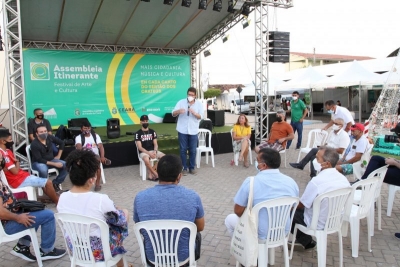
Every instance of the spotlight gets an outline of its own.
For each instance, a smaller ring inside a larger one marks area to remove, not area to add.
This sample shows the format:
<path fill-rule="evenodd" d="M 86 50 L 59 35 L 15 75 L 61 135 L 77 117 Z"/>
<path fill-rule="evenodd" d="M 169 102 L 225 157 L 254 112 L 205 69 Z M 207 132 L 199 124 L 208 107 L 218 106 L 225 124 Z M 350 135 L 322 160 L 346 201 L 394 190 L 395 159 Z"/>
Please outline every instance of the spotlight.
<path fill-rule="evenodd" d="M 207 0 L 199 0 L 199 4 L 198 9 L 201 9 L 206 10 L 207 8 Z"/>
<path fill-rule="evenodd" d="M 182 6 L 187 7 L 189 8 L 191 4 L 191 0 L 182 0 Z"/>
<path fill-rule="evenodd" d="M 222 8 L 222 0 L 214 0 L 213 11 L 215 11 L 220 12 Z"/>
<path fill-rule="evenodd" d="M 229 0 L 228 3 L 228 8 L 227 12 L 232 13 L 236 12 L 235 11 L 233 7 L 233 0 Z"/>
<path fill-rule="evenodd" d="M 227 40 L 228 42 L 229 35 L 223 35 L 221 38 L 224 44 Z"/>
<path fill-rule="evenodd" d="M 250 19 L 243 19 L 242 22 L 243 29 L 247 28 L 248 27 L 250 23 Z"/>
<path fill-rule="evenodd" d="M 173 0 L 164 0 L 164 4 L 167 5 L 172 5 L 173 4 Z"/>
<path fill-rule="evenodd" d="M 250 7 L 249 5 L 243 5 L 243 8 L 241 14 L 246 17 L 248 17 L 250 13 L 251 12 Z"/>
<path fill-rule="evenodd" d="M 206 57 L 207 57 L 211 55 L 211 51 L 209 50 L 205 50 L 203 53 L 205 58 Z"/>

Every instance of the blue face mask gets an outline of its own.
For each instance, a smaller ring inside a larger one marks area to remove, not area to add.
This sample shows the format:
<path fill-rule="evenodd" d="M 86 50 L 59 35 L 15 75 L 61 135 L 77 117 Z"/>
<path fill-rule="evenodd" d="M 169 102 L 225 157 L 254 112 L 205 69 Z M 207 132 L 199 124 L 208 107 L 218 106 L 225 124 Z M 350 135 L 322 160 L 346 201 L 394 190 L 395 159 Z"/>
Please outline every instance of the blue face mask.
<path fill-rule="evenodd" d="M 259 161 L 255 160 L 255 167 L 258 173 L 259 172 L 261 171 L 258 169 L 258 162 Z"/>
<path fill-rule="evenodd" d="M 329 114 L 333 114 L 335 112 L 333 110 L 329 110 L 327 111 Z"/>

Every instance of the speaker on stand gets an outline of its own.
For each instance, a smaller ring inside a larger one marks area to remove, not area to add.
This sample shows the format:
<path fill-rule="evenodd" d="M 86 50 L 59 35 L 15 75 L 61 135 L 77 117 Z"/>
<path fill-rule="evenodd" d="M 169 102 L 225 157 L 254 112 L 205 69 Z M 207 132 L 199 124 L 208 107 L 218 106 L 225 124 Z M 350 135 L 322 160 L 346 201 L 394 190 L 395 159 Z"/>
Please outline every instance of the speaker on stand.
<path fill-rule="evenodd" d="M 120 122 L 118 118 L 109 118 L 111 119 L 107 119 L 107 136 L 109 139 L 113 139 L 121 137 L 120 136 Z"/>

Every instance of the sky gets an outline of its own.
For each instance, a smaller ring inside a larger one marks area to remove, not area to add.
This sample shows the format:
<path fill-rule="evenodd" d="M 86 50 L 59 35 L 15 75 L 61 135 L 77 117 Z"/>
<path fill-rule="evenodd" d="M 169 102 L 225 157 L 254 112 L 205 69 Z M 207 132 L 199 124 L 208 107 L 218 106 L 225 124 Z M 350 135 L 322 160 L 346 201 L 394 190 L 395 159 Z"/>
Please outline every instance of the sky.
<path fill-rule="evenodd" d="M 294 0 L 294 7 L 287 9 L 269 7 L 269 30 L 290 31 L 290 51 L 296 52 L 313 53 L 314 47 L 316 53 L 327 54 L 335 54 L 359 56 L 367 56 L 375 58 L 384 58 L 400 46 L 400 32 L 397 20 L 400 4 L 399 0 L 311 0 Z M 254 49 L 254 12 L 248 17 L 251 21 L 250 26 L 244 29 L 240 23 L 228 31 L 229 39 L 225 44 L 219 39 L 209 47 L 212 55 L 206 58 L 202 58 L 202 73 L 209 73 L 209 84 L 221 84 L 251 83 L 254 79 L 255 60 Z M 282 63 L 270 63 L 270 76 L 277 77 L 285 71 Z"/>

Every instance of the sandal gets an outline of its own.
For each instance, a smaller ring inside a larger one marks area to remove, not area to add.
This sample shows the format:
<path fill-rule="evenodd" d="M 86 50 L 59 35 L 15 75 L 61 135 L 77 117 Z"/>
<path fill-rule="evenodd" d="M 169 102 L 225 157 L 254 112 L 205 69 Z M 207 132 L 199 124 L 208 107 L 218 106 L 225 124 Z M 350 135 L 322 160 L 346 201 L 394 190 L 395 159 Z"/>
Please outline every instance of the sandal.
<path fill-rule="evenodd" d="M 248 168 L 249 166 L 249 162 L 246 160 L 244 163 L 244 167 Z"/>
<path fill-rule="evenodd" d="M 97 192 L 101 190 L 102 186 L 100 185 L 96 185 L 94 189 L 95 192 Z"/>

